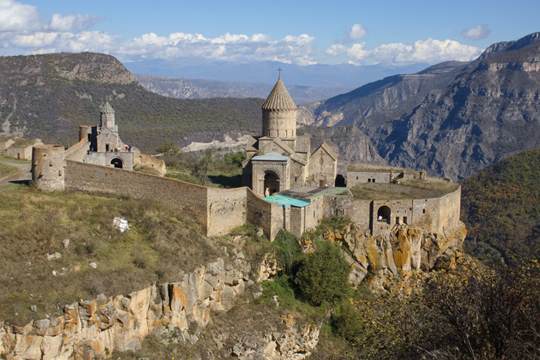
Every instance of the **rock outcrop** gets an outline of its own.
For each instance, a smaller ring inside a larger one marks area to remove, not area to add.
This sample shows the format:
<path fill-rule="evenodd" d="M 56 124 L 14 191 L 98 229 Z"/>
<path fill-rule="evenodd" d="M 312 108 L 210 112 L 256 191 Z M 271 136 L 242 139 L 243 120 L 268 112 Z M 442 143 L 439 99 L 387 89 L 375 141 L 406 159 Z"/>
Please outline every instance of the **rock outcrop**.
<path fill-rule="evenodd" d="M 34 321 L 22 326 L 15 326 L 0 322 L 0 358 L 11 359 L 91 359 L 105 357 L 115 351 L 138 350 L 145 337 L 157 329 L 164 328 L 177 330 L 186 341 L 196 342 L 198 333 L 209 323 L 212 312 L 222 312 L 232 308 L 234 300 L 243 293 L 247 285 L 250 284 L 251 266 L 241 253 L 237 253 L 233 260 L 229 262 L 221 258 L 205 266 L 198 267 L 195 271 L 179 276 L 180 281 L 171 283 L 156 284 L 130 294 L 108 297 L 101 295 L 94 299 L 71 304 L 64 307 L 63 315 Z"/>
<path fill-rule="evenodd" d="M 352 222 L 340 229 L 330 229 L 325 232 L 324 236 L 327 240 L 339 243 L 344 251 L 345 257 L 352 267 L 350 278 L 351 284 L 358 285 L 369 275 L 367 279 L 373 288 L 383 288 L 385 281 L 403 274 L 416 270 L 429 271 L 436 268 L 453 266 L 453 254 L 461 249 L 466 235 L 466 230 L 463 224 L 447 234 L 429 233 L 424 231 L 420 228 L 404 225 L 386 233 L 374 236 L 360 232 Z"/>

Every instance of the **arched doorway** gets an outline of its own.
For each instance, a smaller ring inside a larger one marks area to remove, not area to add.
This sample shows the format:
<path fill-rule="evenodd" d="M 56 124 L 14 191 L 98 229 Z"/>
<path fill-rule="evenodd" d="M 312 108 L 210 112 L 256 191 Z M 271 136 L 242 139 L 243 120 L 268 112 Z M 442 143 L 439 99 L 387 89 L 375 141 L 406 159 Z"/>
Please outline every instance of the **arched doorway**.
<path fill-rule="evenodd" d="M 274 193 L 279 192 L 280 188 L 280 181 L 279 177 L 275 172 L 271 171 L 267 171 L 265 172 L 264 181 L 264 191 L 265 195 L 271 195 Z"/>
<path fill-rule="evenodd" d="M 336 177 L 335 182 L 335 187 L 346 187 L 346 181 L 344 176 L 340 174 L 339 173 Z"/>
<path fill-rule="evenodd" d="M 391 209 L 387 206 L 382 206 L 378 209 L 377 214 L 377 221 L 380 222 L 385 222 L 388 224 L 392 223 L 391 222 Z"/>
<path fill-rule="evenodd" d="M 111 160 L 111 165 L 112 165 L 116 168 L 123 168 L 123 161 L 119 158 L 115 158 Z"/>

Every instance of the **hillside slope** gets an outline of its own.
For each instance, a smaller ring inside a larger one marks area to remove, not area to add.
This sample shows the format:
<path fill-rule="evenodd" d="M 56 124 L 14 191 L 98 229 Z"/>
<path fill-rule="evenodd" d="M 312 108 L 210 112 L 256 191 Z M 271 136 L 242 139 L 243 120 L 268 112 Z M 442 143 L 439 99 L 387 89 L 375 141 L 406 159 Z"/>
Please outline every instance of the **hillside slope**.
<path fill-rule="evenodd" d="M 138 84 L 134 76 L 115 58 L 107 55 L 91 53 L 70 54 L 63 53 L 31 56 L 0 57 L 0 123 L 2 132 L 21 133 L 26 136 L 68 144 L 77 140 L 78 124 L 95 124 L 99 117 L 99 106 L 108 99 L 115 109 L 121 135 L 126 141 L 151 151 L 161 144 L 174 141 L 184 146 L 188 139 L 205 139 L 222 136 L 224 131 L 258 132 L 260 127 L 260 99 L 231 99 L 182 100 L 164 97 L 148 91 Z"/>
<path fill-rule="evenodd" d="M 514 155 L 482 171 L 478 174 L 467 179 L 462 186 L 463 195 L 462 204 L 462 219 L 467 224 L 469 235 L 466 243 L 469 249 L 476 255 L 491 260 L 501 260 L 507 263 L 512 263 L 519 259 L 529 257 L 536 258 L 540 257 L 540 149 L 534 149 Z"/>
<path fill-rule="evenodd" d="M 428 169 L 435 174 L 461 179 L 513 152 L 540 146 L 540 33 L 533 33 L 519 40 L 492 45 L 477 59 L 469 63 L 446 63 L 435 66 L 413 75 L 391 77 L 362 87 L 349 93 L 325 101 L 314 111 L 316 124 L 328 126 L 353 124 L 361 129 L 373 142 L 381 156 L 395 165 Z"/>

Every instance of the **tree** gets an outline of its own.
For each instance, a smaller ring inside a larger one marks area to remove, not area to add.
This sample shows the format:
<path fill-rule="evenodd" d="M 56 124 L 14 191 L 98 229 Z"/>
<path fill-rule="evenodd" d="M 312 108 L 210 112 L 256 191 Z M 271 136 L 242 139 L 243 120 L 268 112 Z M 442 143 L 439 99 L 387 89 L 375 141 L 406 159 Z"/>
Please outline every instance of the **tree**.
<path fill-rule="evenodd" d="M 348 279 L 350 267 L 345 260 L 339 248 L 327 242 L 320 242 L 317 250 L 313 253 L 308 255 L 301 260 L 295 277 L 294 282 L 302 297 L 307 301 L 313 305 L 318 306 L 324 303 L 333 304 L 337 303 L 347 295 L 348 289 Z"/>

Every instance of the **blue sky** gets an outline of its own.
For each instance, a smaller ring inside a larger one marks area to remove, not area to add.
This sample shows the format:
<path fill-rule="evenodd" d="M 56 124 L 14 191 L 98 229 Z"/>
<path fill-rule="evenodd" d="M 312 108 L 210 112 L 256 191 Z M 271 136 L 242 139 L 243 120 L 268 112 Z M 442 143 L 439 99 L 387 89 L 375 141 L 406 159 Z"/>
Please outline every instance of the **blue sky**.
<path fill-rule="evenodd" d="M 359 64 L 433 62 L 452 59 L 463 60 L 472 58 L 491 43 L 504 40 L 512 40 L 540 29 L 540 0 L 491 1 L 479 0 L 459 1 L 363 1 L 335 0 L 331 1 L 255 0 L 190 1 L 64 0 L 0 0 L 0 50 L 3 54 L 87 50 L 108 52 L 127 60 L 141 58 L 171 58 L 198 57 L 231 61 L 275 60 L 302 64 L 351 62 Z M 21 14 L 22 18 L 19 22 L 2 26 L 2 19 L 12 19 Z M 12 41 L 5 34 L 10 33 Z"/>

